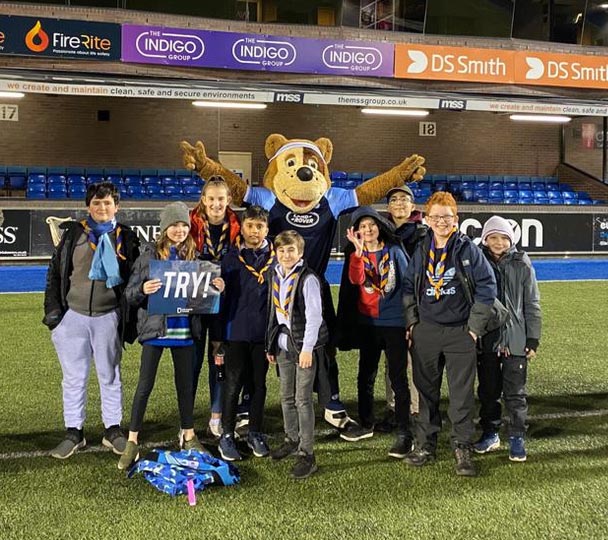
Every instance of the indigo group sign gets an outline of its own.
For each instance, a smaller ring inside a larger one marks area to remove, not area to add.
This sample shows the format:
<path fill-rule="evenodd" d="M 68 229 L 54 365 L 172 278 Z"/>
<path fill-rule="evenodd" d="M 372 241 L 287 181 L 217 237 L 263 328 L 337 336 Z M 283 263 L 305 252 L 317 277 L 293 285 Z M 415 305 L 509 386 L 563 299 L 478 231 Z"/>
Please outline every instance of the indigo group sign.
<path fill-rule="evenodd" d="M 212 284 L 213 279 L 220 276 L 220 267 L 216 264 L 206 261 L 162 261 L 152 260 L 150 264 L 150 279 L 161 279 L 162 285 L 159 291 L 149 296 L 147 311 L 151 314 L 166 314 L 170 315 L 183 314 L 206 314 L 219 313 L 220 293 Z"/>
<path fill-rule="evenodd" d="M 330 74 L 338 75 L 392 77 L 394 49 L 393 44 L 376 42 L 342 41 L 213 31 L 129 25 L 122 25 L 122 61 L 127 62 L 148 63 L 198 67 L 246 70 L 263 70 L 281 72 Z"/>
<path fill-rule="evenodd" d="M 120 60 L 120 26 L 115 24 L 70 20 L 62 20 L 13 16 L 0 16 L 0 34 L 2 38 L 0 53 L 18 55 L 79 58 L 101 60 Z"/>

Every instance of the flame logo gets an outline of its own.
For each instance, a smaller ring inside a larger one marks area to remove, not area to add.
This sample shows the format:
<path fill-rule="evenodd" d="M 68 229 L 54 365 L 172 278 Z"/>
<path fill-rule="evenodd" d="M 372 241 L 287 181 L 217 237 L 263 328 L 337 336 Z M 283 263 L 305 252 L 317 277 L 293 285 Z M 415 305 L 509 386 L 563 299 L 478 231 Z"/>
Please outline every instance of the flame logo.
<path fill-rule="evenodd" d="M 25 44 L 31 51 L 36 52 L 43 52 L 48 47 L 49 43 L 49 37 L 47 33 L 43 30 L 40 21 L 37 21 L 33 28 L 26 34 L 25 39 Z M 38 43 L 33 42 L 36 37 L 38 42 Z"/>

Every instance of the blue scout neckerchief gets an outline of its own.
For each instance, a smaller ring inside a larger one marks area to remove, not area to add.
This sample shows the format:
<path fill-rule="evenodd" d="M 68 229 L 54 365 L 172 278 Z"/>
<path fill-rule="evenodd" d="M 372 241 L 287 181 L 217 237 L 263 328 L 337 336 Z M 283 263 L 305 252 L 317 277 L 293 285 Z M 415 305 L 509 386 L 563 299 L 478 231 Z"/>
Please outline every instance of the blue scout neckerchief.
<path fill-rule="evenodd" d="M 105 223 L 97 223 L 89 215 L 85 220 L 81 221 L 85 231 L 89 245 L 94 252 L 92 263 L 88 276 L 92 280 L 102 280 L 106 282 L 106 288 L 112 288 L 123 283 L 117 258 L 125 259 L 123 251 L 121 227 L 116 224 L 115 219 Z M 115 250 L 108 235 L 116 229 L 116 248 Z"/>

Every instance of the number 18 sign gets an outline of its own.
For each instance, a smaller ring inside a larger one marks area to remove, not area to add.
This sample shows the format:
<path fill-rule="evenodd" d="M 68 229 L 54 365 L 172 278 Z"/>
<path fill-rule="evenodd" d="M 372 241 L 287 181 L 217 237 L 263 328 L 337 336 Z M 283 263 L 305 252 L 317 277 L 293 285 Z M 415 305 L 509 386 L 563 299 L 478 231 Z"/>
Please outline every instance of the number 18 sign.
<path fill-rule="evenodd" d="M 161 279 L 162 287 L 155 293 L 149 296 L 148 303 L 148 313 L 155 314 L 177 315 L 182 314 L 210 314 L 219 313 L 220 293 L 212 284 L 213 279 L 220 276 L 220 268 L 217 264 L 206 261 L 160 261 L 152 260 L 150 264 L 150 279 Z"/>

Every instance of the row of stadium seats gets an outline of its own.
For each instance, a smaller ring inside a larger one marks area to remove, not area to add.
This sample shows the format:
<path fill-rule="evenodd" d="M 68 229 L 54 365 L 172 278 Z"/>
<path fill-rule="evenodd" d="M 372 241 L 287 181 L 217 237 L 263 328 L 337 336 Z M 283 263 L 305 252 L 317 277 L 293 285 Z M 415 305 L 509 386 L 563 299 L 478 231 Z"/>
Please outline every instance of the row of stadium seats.
<path fill-rule="evenodd" d="M 119 190 L 122 198 L 129 199 L 160 199 L 183 200 L 198 200 L 201 194 L 202 186 L 195 184 L 183 186 L 177 185 L 168 185 L 164 186 L 153 184 L 148 185 L 120 185 Z M 68 198 L 83 199 L 86 193 L 86 185 L 82 184 L 74 184 L 70 185 L 60 184 L 50 184 L 48 185 L 35 183 L 28 185 L 26 192 L 27 198 L 34 199 L 63 199 Z"/>

